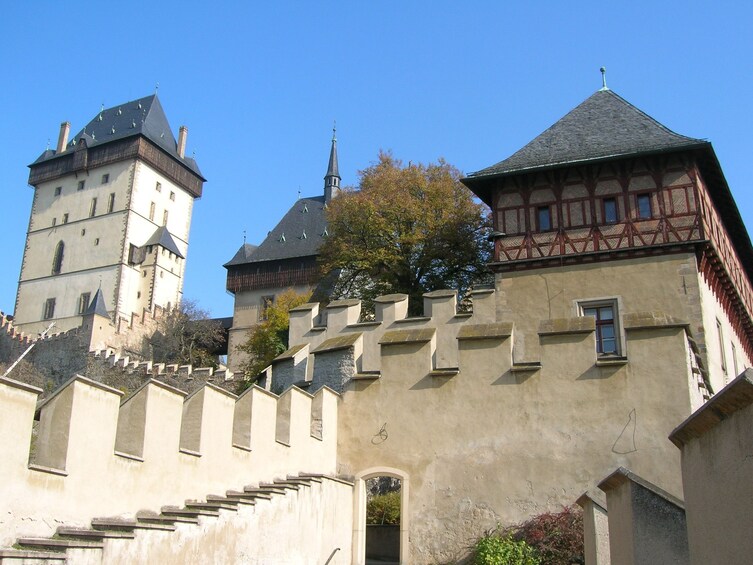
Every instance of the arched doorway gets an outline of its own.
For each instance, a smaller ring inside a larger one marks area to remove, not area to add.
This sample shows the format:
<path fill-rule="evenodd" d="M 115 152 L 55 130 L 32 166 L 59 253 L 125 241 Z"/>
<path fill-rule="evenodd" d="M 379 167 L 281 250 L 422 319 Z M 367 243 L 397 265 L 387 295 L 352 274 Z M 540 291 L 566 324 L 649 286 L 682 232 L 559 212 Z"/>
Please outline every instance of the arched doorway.
<path fill-rule="evenodd" d="M 409 489 L 409 479 L 406 473 L 398 469 L 383 467 L 375 467 L 363 471 L 356 476 L 354 510 L 353 563 L 359 565 L 370 565 L 408 562 L 408 536 L 409 516 L 408 511 Z M 399 493 L 399 515 L 397 527 L 381 527 L 377 524 L 367 525 L 367 507 L 371 498 L 371 522 L 380 522 L 380 515 L 387 515 L 385 521 L 394 522 L 394 509 L 391 508 L 396 492 Z M 387 495 L 384 499 L 377 499 L 378 504 L 374 504 L 374 496 Z M 382 539 L 373 539 L 379 535 Z M 398 546 L 389 547 L 393 544 Z"/>

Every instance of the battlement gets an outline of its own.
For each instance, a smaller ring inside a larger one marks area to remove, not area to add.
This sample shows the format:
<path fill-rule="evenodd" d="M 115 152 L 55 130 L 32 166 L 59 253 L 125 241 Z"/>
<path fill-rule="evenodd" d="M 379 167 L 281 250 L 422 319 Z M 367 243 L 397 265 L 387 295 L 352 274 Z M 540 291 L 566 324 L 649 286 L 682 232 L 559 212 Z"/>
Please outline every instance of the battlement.
<path fill-rule="evenodd" d="M 51 535 L 57 523 L 83 524 L 95 516 L 128 515 L 169 505 L 182 505 L 186 499 L 198 499 L 212 492 L 219 492 L 298 472 L 334 474 L 336 467 L 337 425 L 337 394 L 324 387 L 314 395 L 292 387 L 279 396 L 254 386 L 239 397 L 208 382 L 191 395 L 151 378 L 126 399 L 120 391 L 77 375 L 38 406 L 39 389 L 7 378 L 0 380 L 0 474 L 4 479 L 0 484 L 0 547 L 20 535 Z M 32 440 L 32 425 L 36 412 L 39 422 L 37 437 Z"/>

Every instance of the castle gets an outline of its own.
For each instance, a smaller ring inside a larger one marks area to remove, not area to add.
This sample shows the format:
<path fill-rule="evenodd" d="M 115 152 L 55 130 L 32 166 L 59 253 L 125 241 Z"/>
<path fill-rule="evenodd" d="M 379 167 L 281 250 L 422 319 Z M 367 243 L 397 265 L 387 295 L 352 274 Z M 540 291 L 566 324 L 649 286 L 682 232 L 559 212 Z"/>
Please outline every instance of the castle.
<path fill-rule="evenodd" d="M 640 548 L 684 554 L 680 562 L 708 563 L 709 546 L 725 551 L 726 563 L 744 563 L 751 548 L 745 528 L 726 516 L 725 503 L 740 517 L 750 510 L 748 427 L 753 416 L 751 384 L 753 249 L 710 143 L 673 132 L 604 87 L 513 155 L 462 180 L 493 211 L 495 288 L 472 292 L 472 312 L 458 312 L 454 290 L 425 294 L 422 317 L 408 317 L 407 295 L 393 294 L 377 298 L 374 320 L 361 320 L 359 299 L 335 300 L 323 307 L 313 302 L 292 310 L 288 349 L 266 370 L 265 389 L 254 385 L 239 398 L 209 383 L 189 395 L 150 379 L 130 397 L 78 376 L 36 407 L 37 389 L 5 378 L 0 381 L 0 468 L 7 479 L 0 487 L 0 545 L 19 544 L 16 550 L 0 551 L 0 558 L 74 563 L 150 561 L 268 563 L 364 563 L 368 529 L 365 524 L 365 480 L 384 475 L 401 479 L 400 563 L 454 563 L 464 558 L 472 541 L 489 528 L 579 501 L 586 509 L 586 558 L 588 565 L 609 562 L 595 536 L 605 533 L 601 517 L 608 513 L 612 563 L 646 563 Z M 688 514 L 685 542 L 663 547 L 639 521 L 653 508 L 656 521 L 684 513 L 684 497 Z M 35 411 L 40 422 L 35 447 L 27 448 Z M 606 494 L 606 504 L 592 493 L 598 485 Z M 733 480 L 734 492 L 715 480 Z M 45 269 L 56 262 L 46 249 Z"/>

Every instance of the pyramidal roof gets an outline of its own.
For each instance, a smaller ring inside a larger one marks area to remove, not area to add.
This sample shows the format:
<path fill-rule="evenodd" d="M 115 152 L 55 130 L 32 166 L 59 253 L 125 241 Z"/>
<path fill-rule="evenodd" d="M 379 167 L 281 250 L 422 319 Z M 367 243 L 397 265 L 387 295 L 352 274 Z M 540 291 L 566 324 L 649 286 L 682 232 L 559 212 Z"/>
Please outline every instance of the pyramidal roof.
<path fill-rule="evenodd" d="M 146 246 L 155 245 L 161 246 L 179 257 L 184 259 L 185 257 L 180 251 L 172 236 L 165 226 L 160 226 L 144 245 Z"/>
<path fill-rule="evenodd" d="M 231 260 L 222 266 L 227 267 L 238 264 L 243 264 L 249 262 L 252 254 L 257 248 L 257 246 L 249 243 L 244 243 L 241 247 L 236 253 Z"/>
<path fill-rule="evenodd" d="M 100 287 L 95 294 L 94 299 L 92 300 L 84 314 L 85 315 L 90 315 L 95 314 L 106 317 L 109 317 L 103 294 Z"/>
<path fill-rule="evenodd" d="M 688 137 L 675 133 L 634 106 L 612 91 L 605 88 L 596 92 L 525 146 L 503 161 L 470 174 L 466 180 L 472 181 L 481 177 L 500 176 L 577 163 L 641 154 L 695 147 L 709 144 L 704 140 Z"/>
<path fill-rule="evenodd" d="M 195 160 L 189 157 L 180 157 L 177 150 L 177 142 L 173 134 L 162 106 L 156 94 L 148 96 L 106 109 L 102 109 L 92 120 L 69 141 L 63 154 L 72 149 L 83 139 L 89 147 L 141 134 L 161 148 L 171 156 L 185 165 L 201 177 L 201 174 Z M 59 155 L 54 151 L 46 150 L 35 162 L 35 164 Z"/>

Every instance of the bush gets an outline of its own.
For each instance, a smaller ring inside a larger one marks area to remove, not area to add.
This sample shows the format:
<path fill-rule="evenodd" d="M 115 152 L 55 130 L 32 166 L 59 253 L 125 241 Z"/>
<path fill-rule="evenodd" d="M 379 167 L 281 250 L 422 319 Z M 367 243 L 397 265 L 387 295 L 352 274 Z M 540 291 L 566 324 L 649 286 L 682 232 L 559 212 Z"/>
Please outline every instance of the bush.
<path fill-rule="evenodd" d="M 548 565 L 570 565 L 584 562 L 583 533 L 583 522 L 582 513 L 579 509 L 571 508 L 564 508 L 560 513 L 544 513 L 533 517 L 520 525 L 509 528 L 505 531 L 516 540 L 522 540 L 537 550 L 543 564 Z"/>
<path fill-rule="evenodd" d="M 383 494 L 372 495 L 367 502 L 367 524 L 371 524 L 392 525 L 400 523 L 400 509 L 401 495 L 400 491 L 394 491 Z"/>
<path fill-rule="evenodd" d="M 515 540 L 509 535 L 501 537 L 497 534 L 488 534 L 480 539 L 476 544 L 475 549 L 476 557 L 475 561 L 476 565 L 541 565 L 542 563 L 538 557 L 536 551 L 523 540 Z"/>

